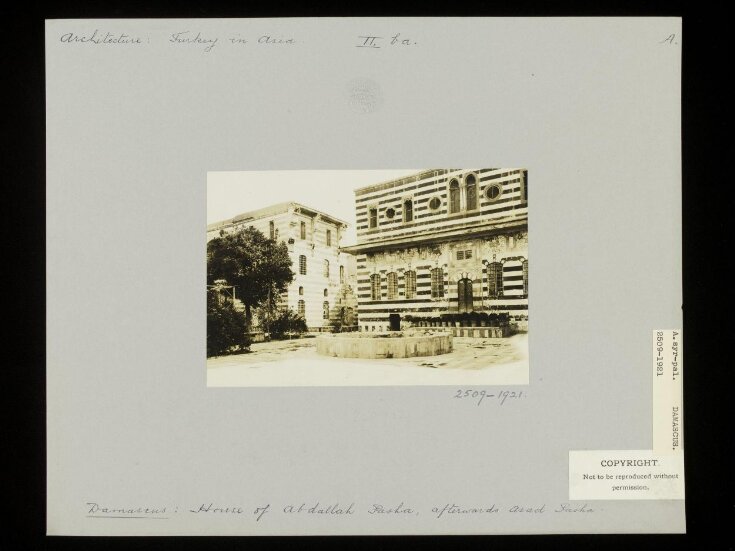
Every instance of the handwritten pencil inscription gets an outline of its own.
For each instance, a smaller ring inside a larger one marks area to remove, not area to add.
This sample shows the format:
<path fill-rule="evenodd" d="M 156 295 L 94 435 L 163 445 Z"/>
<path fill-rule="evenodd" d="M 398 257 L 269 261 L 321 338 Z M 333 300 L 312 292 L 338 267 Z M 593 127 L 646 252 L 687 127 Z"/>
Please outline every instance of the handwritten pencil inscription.
<path fill-rule="evenodd" d="M 394 46 L 413 46 L 418 45 L 416 41 L 410 38 L 401 35 L 401 33 L 398 33 L 392 36 L 387 37 L 368 35 L 361 35 L 357 37 L 358 39 L 354 47 L 363 48 L 377 49 Z"/>
<path fill-rule="evenodd" d="M 60 42 L 70 44 L 76 43 L 80 44 L 99 45 L 118 45 L 123 44 L 138 45 L 144 42 L 139 36 L 132 36 L 125 33 L 120 33 L 102 32 L 96 29 L 90 34 L 80 34 L 71 32 L 61 35 Z"/>

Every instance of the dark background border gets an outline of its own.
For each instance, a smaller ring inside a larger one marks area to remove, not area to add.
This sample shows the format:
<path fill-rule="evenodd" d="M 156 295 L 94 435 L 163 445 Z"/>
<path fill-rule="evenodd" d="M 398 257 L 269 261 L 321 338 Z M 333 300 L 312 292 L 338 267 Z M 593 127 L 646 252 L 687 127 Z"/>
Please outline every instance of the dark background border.
<path fill-rule="evenodd" d="M 6 260 L 6 327 L 5 340 L 12 352 L 5 369 L 5 454 L 12 462 L 6 470 L 5 523 L 0 540 L 2 549 L 202 549 L 281 548 L 368 547 L 372 549 L 414 548 L 553 549 L 733 549 L 732 519 L 735 506 L 733 478 L 732 382 L 732 332 L 726 324 L 726 299 L 732 299 L 729 255 L 733 249 L 733 229 L 725 222 L 734 216 L 724 208 L 735 206 L 725 190 L 728 163 L 735 156 L 732 137 L 725 132 L 731 128 L 732 100 L 726 82 L 731 77 L 733 61 L 722 54 L 732 50 L 730 19 L 719 4 L 670 2 L 553 2 L 507 2 L 495 6 L 488 2 L 425 3 L 413 8 L 372 3 L 315 1 L 310 3 L 242 2 L 211 6 L 201 2 L 85 2 L 47 7 L 30 2 L 2 8 L 4 27 L 0 39 L 5 51 L 4 91 L 12 96 L 6 103 L 10 117 L 4 133 L 6 164 L 11 170 L 7 179 L 4 205 L 5 219 L 5 244 L 13 256 Z M 90 538 L 45 536 L 45 203 L 44 18 L 243 17 L 291 17 L 296 16 L 683 16 L 683 165 L 685 433 L 687 535 L 370 537 L 332 537 Z"/>

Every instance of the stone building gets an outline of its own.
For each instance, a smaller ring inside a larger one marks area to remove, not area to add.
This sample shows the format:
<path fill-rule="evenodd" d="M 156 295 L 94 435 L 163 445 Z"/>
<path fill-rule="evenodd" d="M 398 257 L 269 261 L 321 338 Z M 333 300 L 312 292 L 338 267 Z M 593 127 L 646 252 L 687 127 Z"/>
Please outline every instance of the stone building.
<path fill-rule="evenodd" d="M 357 244 L 342 250 L 356 255 L 358 277 L 359 327 L 361 331 L 397 330 L 425 317 L 433 318 L 442 314 L 481 313 L 508 313 L 516 330 L 527 330 L 528 310 L 528 226 L 527 221 L 528 177 L 525 169 L 426 170 L 412 176 L 355 189 Z"/>
<path fill-rule="evenodd" d="M 352 290 L 356 288 L 354 260 L 350 255 L 340 250 L 340 243 L 348 224 L 335 217 L 295 202 L 286 202 L 238 215 L 230 219 L 207 225 L 207 241 L 220 236 L 220 232 L 230 232 L 251 226 L 273 239 L 286 242 L 295 275 L 294 280 L 280 298 L 279 306 L 293 309 L 304 317 L 310 331 L 321 331 L 329 329 L 334 316 L 346 313 L 355 317 L 356 299 Z"/>

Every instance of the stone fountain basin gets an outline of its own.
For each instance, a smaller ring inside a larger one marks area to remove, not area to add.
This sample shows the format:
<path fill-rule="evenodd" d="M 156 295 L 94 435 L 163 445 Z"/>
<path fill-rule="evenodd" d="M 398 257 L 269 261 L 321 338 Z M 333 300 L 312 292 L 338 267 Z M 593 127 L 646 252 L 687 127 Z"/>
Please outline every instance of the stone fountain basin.
<path fill-rule="evenodd" d="M 320 335 L 316 337 L 316 345 L 317 353 L 327 356 L 349 358 L 377 359 L 418 357 L 445 354 L 451 352 L 453 346 L 451 333 L 447 331 L 425 332 L 390 331 L 377 333 L 369 332 L 362 332 Z"/>

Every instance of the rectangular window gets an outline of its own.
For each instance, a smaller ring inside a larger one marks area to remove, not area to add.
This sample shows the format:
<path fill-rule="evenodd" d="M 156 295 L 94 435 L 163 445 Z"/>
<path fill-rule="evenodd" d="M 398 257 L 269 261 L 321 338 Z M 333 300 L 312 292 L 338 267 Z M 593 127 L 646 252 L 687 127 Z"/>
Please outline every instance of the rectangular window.
<path fill-rule="evenodd" d="M 381 283 L 379 274 L 373 274 L 370 276 L 371 288 L 371 300 L 380 300 L 381 296 L 381 291 L 380 287 Z"/>
<path fill-rule="evenodd" d="M 302 221 L 301 223 L 300 221 L 300 238 L 303 240 L 307 239 L 306 238 L 306 223 Z"/>
<path fill-rule="evenodd" d="M 377 226 L 377 208 L 370 208 L 369 211 L 369 228 L 376 228 Z"/>
<path fill-rule="evenodd" d="M 415 297 L 416 291 L 416 275 L 415 271 L 407 271 L 404 273 L 405 287 L 405 296 L 407 299 Z"/>
<path fill-rule="evenodd" d="M 487 274 L 488 276 L 488 290 L 489 298 L 498 298 L 502 296 L 503 282 L 502 264 L 499 262 L 492 262 L 488 264 Z"/>
<path fill-rule="evenodd" d="M 440 268 L 436 268 L 431 271 L 431 292 L 432 298 L 442 298 L 444 295 L 444 279 L 443 270 Z"/>
<path fill-rule="evenodd" d="M 472 251 L 470 250 L 459 250 L 461 251 L 457 251 L 457 260 L 462 260 L 471 259 L 472 257 Z"/>
<path fill-rule="evenodd" d="M 304 255 L 300 255 L 299 258 L 299 271 L 301 275 L 306 275 L 307 271 L 306 264 L 306 256 Z"/>
<path fill-rule="evenodd" d="M 387 274 L 387 296 L 388 300 L 396 298 L 397 292 L 397 275 L 394 271 Z"/>
<path fill-rule="evenodd" d="M 331 247 L 331 230 L 327 229 L 326 232 L 326 245 L 329 247 Z"/>
<path fill-rule="evenodd" d="M 270 221 L 269 224 L 270 239 L 275 239 L 275 226 L 274 221 Z"/>

